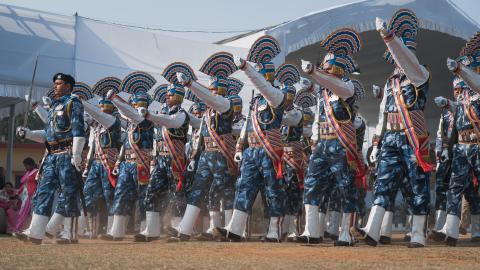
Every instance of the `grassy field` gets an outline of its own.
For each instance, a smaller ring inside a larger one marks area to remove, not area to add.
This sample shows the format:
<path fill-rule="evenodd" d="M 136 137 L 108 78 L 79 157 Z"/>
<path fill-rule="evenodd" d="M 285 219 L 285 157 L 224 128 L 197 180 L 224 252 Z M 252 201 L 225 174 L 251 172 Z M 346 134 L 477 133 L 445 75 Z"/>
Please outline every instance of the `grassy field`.
<path fill-rule="evenodd" d="M 430 244 L 427 248 L 419 249 L 408 249 L 398 236 L 392 245 L 373 248 L 360 243 L 354 247 L 346 248 L 333 247 L 332 241 L 315 246 L 306 246 L 290 243 L 275 244 L 256 242 L 233 243 L 215 242 L 202 242 L 194 241 L 179 243 L 167 243 L 163 240 L 145 244 L 131 242 L 131 238 L 124 241 L 111 243 L 98 240 L 83 240 L 77 245 L 57 245 L 51 240 L 45 240 L 43 245 L 37 246 L 23 243 L 13 238 L 5 237 L 0 238 L 0 269 L 216 269 L 222 270 L 235 269 L 378 269 L 480 269 L 480 247 L 472 245 L 466 238 L 459 242 L 459 247 L 449 248 L 442 245 Z"/>

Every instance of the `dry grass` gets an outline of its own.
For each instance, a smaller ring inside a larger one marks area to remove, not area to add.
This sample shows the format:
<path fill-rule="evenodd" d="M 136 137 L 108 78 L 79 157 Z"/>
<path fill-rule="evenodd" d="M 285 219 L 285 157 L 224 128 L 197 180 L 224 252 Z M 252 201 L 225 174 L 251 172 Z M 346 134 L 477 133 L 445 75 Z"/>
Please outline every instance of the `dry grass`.
<path fill-rule="evenodd" d="M 0 238 L 0 269 L 162 269 L 243 269 L 373 269 L 480 269 L 480 248 L 469 243 L 467 239 L 462 240 L 458 247 L 453 248 L 432 244 L 428 248 L 418 249 L 408 249 L 400 240 L 396 240 L 393 245 L 373 248 L 360 244 L 351 248 L 336 248 L 329 242 L 316 246 L 304 246 L 290 243 L 270 244 L 257 242 L 239 243 L 219 243 L 193 241 L 186 243 L 167 243 L 163 240 L 146 244 L 132 243 L 130 239 L 120 242 L 111 243 L 98 240 L 83 240 L 77 245 L 56 245 L 50 240 L 40 246 L 25 244 L 12 238 Z"/>

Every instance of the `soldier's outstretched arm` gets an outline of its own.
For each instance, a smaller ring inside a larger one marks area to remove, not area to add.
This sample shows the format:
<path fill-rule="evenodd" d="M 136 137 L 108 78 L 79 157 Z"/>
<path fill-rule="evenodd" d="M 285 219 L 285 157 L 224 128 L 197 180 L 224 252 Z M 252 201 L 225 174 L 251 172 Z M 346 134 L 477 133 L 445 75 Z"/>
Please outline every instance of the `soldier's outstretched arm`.
<path fill-rule="evenodd" d="M 227 112 L 230 108 L 230 101 L 226 98 L 222 96 L 218 95 L 213 95 L 211 91 L 206 87 L 199 83 L 191 79 L 182 73 L 177 73 L 177 78 L 180 83 L 185 86 L 189 88 L 194 94 L 208 105 L 218 112 L 223 113 Z"/>
<path fill-rule="evenodd" d="M 478 93 L 480 93 L 480 75 L 464 65 L 452 59 L 448 58 L 447 61 L 447 66 L 451 72 L 452 71 L 455 74 L 461 77 L 471 89 Z"/>
<path fill-rule="evenodd" d="M 100 110 L 100 109 L 89 102 L 87 101 L 82 101 L 85 111 L 106 129 L 110 128 L 115 122 L 116 121 L 116 117 L 110 114 L 105 113 Z"/>
<path fill-rule="evenodd" d="M 201 119 L 197 117 L 192 114 L 187 112 L 187 113 L 189 117 L 189 123 L 191 127 L 192 125 L 192 128 L 196 129 L 200 128 L 201 120 Z"/>
<path fill-rule="evenodd" d="M 186 118 L 186 112 L 182 111 L 180 111 L 172 115 L 162 114 L 156 114 L 152 112 L 150 112 L 146 115 L 146 119 L 147 119 L 155 123 L 155 124 L 169 128 L 177 128 L 181 127 L 184 123 Z"/>
<path fill-rule="evenodd" d="M 354 84 L 350 81 L 345 81 L 339 78 L 329 74 L 321 70 L 314 68 L 312 63 L 307 61 L 302 60 L 302 70 L 306 73 L 312 76 L 313 79 L 317 81 L 320 85 L 330 90 L 338 96 L 344 99 L 351 97 L 354 93 Z"/>
<path fill-rule="evenodd" d="M 112 90 L 110 90 L 107 94 L 107 98 L 116 106 L 121 116 L 126 119 L 130 122 L 137 125 L 143 121 L 145 119 L 142 113 L 134 108 Z M 145 108 L 140 108 L 143 109 Z"/>
<path fill-rule="evenodd" d="M 376 26 L 377 30 L 383 38 L 385 43 L 393 58 L 395 62 L 404 72 L 406 76 L 411 82 L 415 86 L 420 86 L 424 84 L 429 78 L 429 72 L 424 66 L 420 64 L 416 55 L 397 37 L 393 33 L 389 33 L 386 27 L 386 22 L 380 18 L 376 18 Z"/>
<path fill-rule="evenodd" d="M 271 106 L 275 107 L 279 107 L 282 103 L 284 99 L 284 95 L 282 91 L 274 87 L 268 82 L 265 79 L 258 71 L 242 58 L 236 57 L 235 60 L 236 65 L 243 71 L 244 71 L 247 76 L 251 81 L 257 89 L 265 98 Z"/>

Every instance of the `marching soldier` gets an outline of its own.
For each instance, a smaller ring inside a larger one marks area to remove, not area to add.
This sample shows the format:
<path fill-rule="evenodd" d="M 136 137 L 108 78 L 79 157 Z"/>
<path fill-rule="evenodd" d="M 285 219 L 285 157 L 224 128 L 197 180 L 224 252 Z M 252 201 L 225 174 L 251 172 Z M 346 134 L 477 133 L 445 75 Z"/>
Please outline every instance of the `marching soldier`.
<path fill-rule="evenodd" d="M 26 235 L 32 243 L 40 244 L 45 235 L 47 225 L 51 211 L 55 192 L 58 186 L 61 190 L 55 212 L 60 224 L 64 222 L 72 227 L 73 219 L 80 215 L 78 205 L 80 184 L 81 178 L 79 172 L 82 160 L 81 154 L 85 143 L 85 137 L 83 105 L 79 99 L 71 95 L 75 81 L 73 77 L 67 74 L 59 73 L 53 77 L 55 98 L 52 102 L 48 115 L 48 122 L 44 130 L 30 130 L 25 127 L 18 127 L 17 134 L 21 137 L 45 144 L 48 152 L 42 164 L 39 184 L 34 199 L 34 209 L 30 227 L 26 231 Z M 73 235 L 71 230 L 63 238 L 69 243 Z"/>

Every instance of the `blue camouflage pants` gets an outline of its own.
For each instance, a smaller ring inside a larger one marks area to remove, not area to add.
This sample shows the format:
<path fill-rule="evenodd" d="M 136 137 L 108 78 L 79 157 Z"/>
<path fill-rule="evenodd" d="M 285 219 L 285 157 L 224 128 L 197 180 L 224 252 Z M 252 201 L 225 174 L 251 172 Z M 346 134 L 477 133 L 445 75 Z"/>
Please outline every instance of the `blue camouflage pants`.
<path fill-rule="evenodd" d="M 400 189 L 406 186 L 408 182 L 411 188 L 411 209 L 413 215 L 426 215 L 428 212 L 429 196 L 429 173 L 424 173 L 417 163 L 415 153 L 407 140 L 406 135 L 402 132 L 397 132 L 387 131 L 383 138 L 378 160 L 377 177 L 374 194 L 375 198 L 374 205 L 378 205 L 388 210 L 393 209 L 395 187 L 398 183 Z M 406 182 L 403 182 L 406 177 Z"/>
<path fill-rule="evenodd" d="M 243 152 L 243 156 L 241 168 L 241 175 L 236 186 L 236 195 L 234 203 L 234 208 L 244 212 L 251 213 L 252 207 L 258 193 L 260 191 L 264 188 L 264 193 L 266 196 L 267 204 L 269 208 L 269 216 L 274 217 L 280 217 L 284 215 L 284 203 L 286 199 L 286 195 L 284 187 L 284 179 L 276 179 L 276 174 L 272 161 L 265 150 L 262 148 L 248 148 Z"/>
<path fill-rule="evenodd" d="M 171 167 L 171 160 L 170 156 L 156 156 L 156 164 L 151 174 L 150 181 L 146 189 L 145 198 L 144 202 L 146 211 L 160 212 L 161 215 L 165 214 L 169 206 L 171 207 L 173 217 L 182 217 L 186 206 L 185 197 L 185 193 L 183 189 L 177 192 L 176 190 L 177 184 L 177 180 L 173 177 L 173 173 Z"/>
<path fill-rule="evenodd" d="M 319 208 L 319 212 L 326 213 L 327 213 L 328 210 L 333 211 L 341 212 L 341 201 L 340 194 L 338 190 L 339 189 L 332 186 L 328 186 L 330 187 L 327 187 L 323 194 L 320 195 Z M 334 184 L 334 178 L 332 175 L 332 181 Z"/>
<path fill-rule="evenodd" d="M 357 202 L 357 194 L 354 181 L 354 173 L 347 163 L 346 156 L 346 151 L 338 140 L 320 140 L 314 150 L 310 158 L 304 188 L 304 204 L 317 205 L 319 207 L 322 196 L 328 195 L 329 188 L 337 188 L 340 195 L 342 207 L 344 213 L 352 213 L 355 211 Z"/>
<path fill-rule="evenodd" d="M 286 190 L 287 198 L 285 212 L 286 215 L 291 215 L 296 216 L 301 214 L 302 206 L 302 199 L 303 191 L 300 186 L 299 180 L 295 169 L 290 166 L 291 165 L 286 164 L 285 166 L 284 177 L 286 186 Z"/>
<path fill-rule="evenodd" d="M 34 213 L 39 215 L 50 216 L 55 193 L 59 187 L 59 195 L 55 212 L 66 217 L 75 217 L 80 215 L 79 206 L 79 192 L 81 187 L 80 183 L 81 179 L 76 179 L 75 173 L 75 169 L 71 163 L 71 155 L 68 153 L 62 153 L 58 154 L 48 154 L 45 159 L 43 165 L 43 171 L 33 200 L 34 209 Z"/>
<path fill-rule="evenodd" d="M 480 168 L 479 149 L 477 144 L 455 144 L 453 148 L 452 172 L 449 187 L 447 193 L 447 214 L 456 215 L 460 217 L 461 199 L 463 192 L 467 200 L 474 202 L 471 206 L 477 208 L 478 193 L 466 189 L 470 186 L 472 173 L 480 180 Z M 472 213 L 479 210 L 475 209 L 472 209 Z"/>
<path fill-rule="evenodd" d="M 411 183 L 408 179 L 404 177 L 404 178 L 400 179 L 396 179 L 391 188 L 390 196 L 389 200 L 391 203 L 389 204 L 389 208 L 386 208 L 386 211 L 389 211 L 394 212 L 395 205 L 395 201 L 399 190 L 405 202 L 406 210 L 406 211 L 410 216 L 412 213 L 413 199 Z"/>
<path fill-rule="evenodd" d="M 119 169 L 119 175 L 118 177 L 114 195 L 113 207 L 112 214 L 118 215 L 131 216 L 134 210 L 135 201 L 137 200 L 137 165 L 135 161 L 129 160 L 121 163 Z"/>
<path fill-rule="evenodd" d="M 439 163 L 436 172 L 436 182 L 435 191 L 436 195 L 435 200 L 435 210 L 446 210 L 447 198 L 447 192 L 451 174 L 451 159 L 443 162 L 441 160 Z"/>
<path fill-rule="evenodd" d="M 137 187 L 138 200 L 140 216 L 140 220 L 143 221 L 146 219 L 146 196 L 148 185 L 146 184 L 138 184 Z"/>
<path fill-rule="evenodd" d="M 234 178 L 230 176 L 227 161 L 221 152 L 217 152 L 203 151 L 200 156 L 197 169 L 194 178 L 194 180 L 191 187 L 187 193 L 187 204 L 193 205 L 199 207 L 204 200 L 207 199 L 207 208 L 211 211 L 220 211 L 220 203 L 222 200 L 226 201 L 230 205 L 225 205 L 225 209 L 231 209 L 231 197 L 233 192 L 232 187 Z M 227 194 L 223 192 L 227 190 Z"/>
<path fill-rule="evenodd" d="M 115 189 L 111 184 L 108 178 L 108 171 L 104 167 L 101 162 L 97 161 L 93 161 L 91 166 L 83 189 L 87 211 L 87 212 L 95 216 L 98 212 L 99 200 L 103 198 L 105 201 L 106 207 L 109 215 L 113 215 L 113 204 Z"/>

